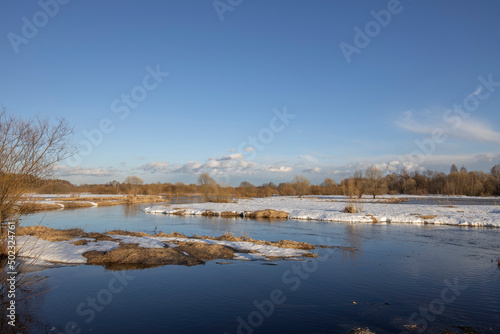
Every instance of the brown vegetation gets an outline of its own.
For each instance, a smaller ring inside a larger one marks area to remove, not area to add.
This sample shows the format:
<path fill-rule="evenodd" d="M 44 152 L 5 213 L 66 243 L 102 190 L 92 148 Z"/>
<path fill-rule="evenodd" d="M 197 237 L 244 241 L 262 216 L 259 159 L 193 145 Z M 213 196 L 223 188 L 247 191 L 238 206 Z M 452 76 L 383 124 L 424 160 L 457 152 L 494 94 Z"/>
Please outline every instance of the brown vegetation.
<path fill-rule="evenodd" d="M 289 213 L 283 211 L 268 209 L 264 209 L 266 210 L 261 210 L 253 212 L 247 215 L 248 218 L 258 218 L 277 219 L 287 219 L 289 215 Z"/>
<path fill-rule="evenodd" d="M 19 227 L 17 231 L 17 236 L 31 235 L 43 240 L 52 241 L 67 241 L 79 237 L 84 237 L 88 235 L 80 228 L 64 229 L 55 229 L 43 226 L 25 226 L 23 227 Z"/>
<path fill-rule="evenodd" d="M 161 233 L 153 235 L 142 232 L 115 230 L 105 233 L 98 233 L 94 232 L 88 233 L 78 228 L 62 230 L 54 229 L 42 226 L 32 226 L 19 228 L 19 235 L 31 235 L 44 240 L 53 241 L 67 241 L 72 240 L 71 245 L 86 245 L 91 242 L 104 240 L 118 242 L 119 246 L 109 251 L 90 251 L 83 254 L 87 259 L 87 264 L 102 265 L 114 270 L 144 268 L 171 264 L 186 265 L 193 265 L 202 264 L 206 261 L 217 259 L 232 259 L 236 253 L 247 253 L 247 251 L 226 246 L 199 242 L 195 239 L 227 241 L 243 241 L 261 245 L 266 245 L 284 248 L 311 250 L 316 247 L 308 243 L 286 240 L 282 240 L 274 242 L 253 239 L 246 235 L 237 238 L 230 232 L 218 237 L 202 236 L 185 237 L 185 235 L 175 232 L 169 234 Z M 170 248 L 167 244 L 164 248 L 146 248 L 140 247 L 136 244 L 126 244 L 112 237 L 115 235 L 123 235 L 141 237 L 159 237 L 184 238 L 188 241 L 171 241 L 178 246 Z M 316 257 L 316 253 L 304 254 L 305 257 Z"/>
<path fill-rule="evenodd" d="M 433 219 L 437 217 L 437 215 L 420 215 L 420 219 L 421 218 L 425 220 L 428 220 Z"/>
<path fill-rule="evenodd" d="M 346 206 L 343 211 L 345 213 L 355 213 L 362 212 L 362 205 L 360 201 L 361 195 L 359 184 L 359 180 L 356 180 L 356 178 L 352 178 L 344 181 L 342 185 L 342 189 L 343 193 L 346 198 Z"/>
<path fill-rule="evenodd" d="M 9 276 L 7 271 L 18 271 L 16 284 L 20 293 L 30 280 L 26 273 L 31 265 L 23 265 L 22 261 L 15 261 L 9 260 L 9 245 L 12 241 L 12 230 L 10 226 L 18 228 L 19 224 L 19 214 L 24 213 L 25 207 L 18 205 L 26 193 L 38 185 L 41 179 L 48 178 L 55 164 L 73 154 L 73 147 L 71 143 L 72 130 L 63 118 L 53 123 L 37 117 L 31 120 L 25 120 L 20 117 L 7 114 L 4 107 L 0 112 L 0 284 L 2 288 L 0 292 L 0 303 L 6 297 L 8 289 L 3 288 Z M 27 289 L 27 294 L 32 289 Z M 15 299 L 20 299 L 19 294 Z"/>
<path fill-rule="evenodd" d="M 180 253 L 174 248 L 144 248 L 140 247 L 136 244 L 120 244 L 119 247 L 106 252 L 93 250 L 82 254 L 87 260 L 87 264 L 94 265 L 103 265 L 107 268 L 112 270 L 129 269 L 132 264 L 134 268 L 145 268 L 173 264 L 190 266 L 204 263 L 203 261 L 194 257 Z"/>
<path fill-rule="evenodd" d="M 304 176 L 296 176 L 291 182 L 281 183 L 277 185 L 271 182 L 256 186 L 244 181 L 237 187 L 232 187 L 228 185 L 218 185 L 210 175 L 206 174 L 200 176 L 198 184 L 168 183 L 134 184 L 135 195 L 160 195 L 164 197 L 179 197 L 202 196 L 208 201 L 219 202 L 231 202 L 231 197 L 266 197 L 276 195 L 287 196 L 308 195 L 345 195 L 347 183 L 352 182 L 351 196 L 360 198 L 363 193 L 374 196 L 386 194 L 400 194 L 423 195 L 434 194 L 447 195 L 490 196 L 500 195 L 500 164 L 494 166 L 489 173 L 474 171 L 469 173 L 464 167 L 459 171 L 454 167 L 449 174 L 431 171 L 421 172 L 409 172 L 403 171 L 399 174 L 394 173 L 385 175 L 375 168 L 369 168 L 364 174 L 360 171 L 356 171 L 352 177 L 342 180 L 338 183 L 331 178 L 327 178 L 319 185 L 312 185 Z M 118 182 L 114 180 L 105 184 L 75 186 L 64 180 L 39 180 L 30 190 L 39 193 L 66 193 L 70 194 L 83 193 L 106 194 L 130 194 L 130 184 Z M 133 200 L 141 200 L 139 196 Z"/>

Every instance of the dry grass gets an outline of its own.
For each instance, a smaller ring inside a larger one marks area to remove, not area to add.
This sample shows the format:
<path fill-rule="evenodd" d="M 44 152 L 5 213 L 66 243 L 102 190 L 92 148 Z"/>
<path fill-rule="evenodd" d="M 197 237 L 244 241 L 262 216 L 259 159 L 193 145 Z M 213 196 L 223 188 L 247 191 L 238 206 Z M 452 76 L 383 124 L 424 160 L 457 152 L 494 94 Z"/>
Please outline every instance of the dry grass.
<path fill-rule="evenodd" d="M 23 214 L 32 213 L 42 211 L 60 210 L 64 208 L 60 205 L 55 203 L 39 203 L 32 201 L 28 201 L 22 203 L 18 205 L 18 211 Z"/>
<path fill-rule="evenodd" d="M 347 213 L 356 213 L 356 210 L 354 206 L 353 205 L 349 205 L 345 207 L 342 212 Z"/>
<path fill-rule="evenodd" d="M 85 208 L 94 207 L 94 204 L 90 202 L 87 202 L 76 201 L 72 202 L 68 202 L 60 203 L 64 205 L 64 209 L 70 209 Z"/>
<path fill-rule="evenodd" d="M 68 229 L 56 229 L 50 228 L 43 226 L 27 226 L 23 227 L 19 227 L 17 231 L 17 236 L 27 235 L 31 235 L 44 240 L 51 241 L 67 241 L 79 237 L 85 237 L 87 234 L 83 230 L 78 228 Z"/>
<path fill-rule="evenodd" d="M 152 267 L 173 264 L 190 266 L 204 263 L 209 260 L 220 259 L 233 259 L 235 252 L 247 253 L 247 251 L 226 246 L 192 241 L 188 239 L 201 239 L 225 241 L 242 241 L 249 242 L 259 245 L 267 245 L 276 247 L 309 250 L 316 249 L 313 245 L 307 243 L 288 240 L 282 240 L 274 242 L 261 240 L 255 240 L 247 235 L 237 237 L 228 231 L 220 237 L 200 236 L 187 237 L 183 234 L 175 232 L 168 234 L 164 232 L 152 235 L 147 233 L 117 230 L 110 231 L 106 233 L 86 233 L 82 230 L 77 228 L 63 230 L 59 230 L 41 226 L 23 227 L 18 229 L 18 235 L 32 235 L 48 241 L 66 241 L 78 238 L 94 239 L 96 241 L 106 240 L 118 242 L 119 246 L 111 251 L 90 251 L 83 254 L 88 260 L 87 264 L 102 265 L 111 270 L 134 269 Z M 113 235 L 125 235 L 139 237 L 167 237 L 186 238 L 188 241 L 173 241 L 179 247 L 171 248 L 167 247 L 158 249 L 144 248 L 140 247 L 136 244 L 126 244 L 112 238 Z M 72 245 L 85 245 L 94 240 L 72 240 Z M 317 257 L 314 253 L 302 255 L 306 257 Z"/>
<path fill-rule="evenodd" d="M 283 211 L 268 209 L 264 210 L 261 210 L 253 212 L 247 215 L 248 218 L 258 218 L 277 219 L 287 219 L 289 215 L 289 213 Z"/>
<path fill-rule="evenodd" d="M 408 198 L 404 198 L 400 197 L 402 198 L 384 198 L 377 201 L 375 202 L 378 203 L 384 203 L 395 204 L 403 202 L 406 202 L 410 200 Z"/>
<path fill-rule="evenodd" d="M 377 223 L 379 222 L 377 218 L 374 216 L 370 214 L 367 214 L 367 216 L 371 219 L 373 223 Z"/>
<path fill-rule="evenodd" d="M 82 245 L 87 245 L 89 241 L 88 240 L 80 239 L 82 240 L 77 240 L 69 243 L 77 246 Z"/>
<path fill-rule="evenodd" d="M 119 270 L 125 268 L 130 269 L 131 264 L 135 268 L 145 268 L 173 264 L 190 266 L 204 263 L 203 261 L 194 257 L 181 253 L 173 248 L 144 248 L 140 247 L 136 244 L 122 244 L 116 248 L 107 252 L 99 251 L 91 251 L 81 254 L 87 258 L 87 263 L 93 265 L 103 265 L 110 269 Z"/>
<path fill-rule="evenodd" d="M 142 232 L 125 231 L 121 230 L 114 230 L 106 232 L 107 235 L 118 235 L 133 236 L 137 237 L 152 236 L 152 235 Z"/>
<path fill-rule="evenodd" d="M 270 241 L 258 240 L 252 238 L 246 234 L 242 234 L 242 236 L 238 237 L 233 234 L 234 233 L 229 232 L 225 232 L 222 236 L 217 237 L 203 236 L 198 237 L 203 239 L 223 241 L 240 242 L 250 242 L 259 245 L 266 245 L 273 246 L 281 248 L 290 248 L 297 249 L 310 250 L 315 249 L 315 246 L 304 242 L 300 242 L 288 240 L 282 240 L 274 242 Z"/>
<path fill-rule="evenodd" d="M 346 198 L 346 205 L 343 211 L 345 213 L 357 213 L 362 212 L 361 193 L 360 187 L 355 179 L 348 179 L 346 183 L 343 184 L 342 189 L 343 193 Z"/>
<path fill-rule="evenodd" d="M 213 217 L 215 216 L 219 216 L 219 213 L 211 211 L 212 210 L 207 210 L 201 213 L 203 214 L 200 215 L 205 216 Z"/>
<path fill-rule="evenodd" d="M 240 217 L 242 216 L 241 213 L 230 211 L 225 211 L 220 213 L 220 217 L 224 217 L 228 218 L 235 217 Z"/>
<path fill-rule="evenodd" d="M 112 206 L 128 204 L 150 203 L 165 202 L 165 200 L 160 196 L 155 196 L 151 195 L 145 196 L 136 196 L 129 195 L 125 196 L 101 197 L 75 197 L 75 196 L 63 198 L 58 198 L 52 201 L 54 203 L 41 203 L 34 199 L 23 200 L 25 201 L 19 205 L 19 212 L 24 214 L 42 211 L 58 210 L 63 209 L 72 209 L 93 207 L 95 202 L 99 206 Z"/>
<path fill-rule="evenodd" d="M 421 218 L 425 220 L 428 220 L 433 219 L 437 217 L 437 215 L 417 215 Z"/>
<path fill-rule="evenodd" d="M 244 251 L 235 249 L 227 246 L 210 244 L 195 242 L 184 243 L 178 242 L 178 246 L 174 249 L 179 252 L 184 252 L 195 258 L 203 260 L 226 259 L 232 259 L 235 252 L 246 252 Z"/>
<path fill-rule="evenodd" d="M 288 248 L 301 249 L 308 250 L 315 249 L 315 246 L 304 242 L 300 242 L 287 240 L 282 240 L 274 242 L 269 241 L 259 240 L 253 239 L 246 234 L 242 234 L 240 237 L 236 236 L 231 232 L 225 232 L 224 234 L 218 237 L 206 236 L 201 236 L 195 235 L 191 238 L 196 239 L 216 240 L 220 241 L 243 242 L 251 242 L 255 244 L 262 245 L 267 245 L 274 246 L 282 248 Z M 159 237 L 182 238 L 189 238 L 185 235 L 181 233 L 175 232 L 168 234 L 163 232 L 159 233 L 153 235 L 142 232 L 135 232 L 118 230 L 114 230 L 106 233 L 108 235 L 125 235 L 141 237 L 145 236 L 152 237 Z M 87 236 L 88 237 L 94 238 L 90 232 Z"/>
<path fill-rule="evenodd" d="M 186 211 L 187 210 L 177 210 L 179 211 L 175 211 L 171 214 L 175 215 L 184 216 Z"/>

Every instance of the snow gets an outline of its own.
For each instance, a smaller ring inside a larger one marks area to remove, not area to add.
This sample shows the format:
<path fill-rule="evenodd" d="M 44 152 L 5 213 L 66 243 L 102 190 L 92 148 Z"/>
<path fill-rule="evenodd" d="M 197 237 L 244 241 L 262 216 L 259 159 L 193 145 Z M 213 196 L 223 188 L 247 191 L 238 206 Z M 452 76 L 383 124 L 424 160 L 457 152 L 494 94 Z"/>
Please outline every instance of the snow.
<path fill-rule="evenodd" d="M 20 236 L 17 241 L 20 246 L 19 256 L 31 258 L 37 258 L 37 264 L 43 261 L 72 264 L 83 264 L 88 261 L 82 254 L 91 250 L 104 251 L 109 251 L 119 246 L 119 242 L 109 241 L 100 241 L 96 242 L 92 239 L 84 238 L 77 238 L 67 241 L 51 242 L 31 236 Z M 119 240 L 124 243 L 137 243 L 139 247 L 148 248 L 163 248 L 166 246 L 174 248 L 179 246 L 172 242 L 199 242 L 209 244 L 223 245 L 241 250 L 252 251 L 256 253 L 235 253 L 234 260 L 266 260 L 270 257 L 289 258 L 296 258 L 310 253 L 309 251 L 296 249 L 282 248 L 266 245 L 257 245 L 250 242 L 236 242 L 200 239 L 169 237 L 141 237 L 118 235 L 111 235 L 112 238 Z M 75 245 L 70 243 L 79 240 L 89 240 L 88 245 Z"/>
<path fill-rule="evenodd" d="M 118 247 L 118 243 L 110 241 L 89 242 L 87 245 L 81 245 L 77 246 L 69 243 L 83 238 L 78 238 L 68 241 L 61 241 L 53 242 L 41 239 L 31 236 L 21 236 L 17 238 L 17 242 L 20 246 L 19 252 L 19 256 L 39 259 L 50 262 L 74 264 L 79 264 L 86 263 L 87 259 L 81 255 L 84 253 L 92 250 L 103 251 L 108 251 L 114 248 Z M 87 241 L 92 239 L 83 239 Z"/>
<path fill-rule="evenodd" d="M 163 206 L 155 206 L 144 209 L 145 213 L 158 214 L 171 214 L 185 209 L 185 215 L 200 215 L 207 210 L 215 212 L 231 211 L 243 214 L 248 211 L 252 212 L 260 210 L 269 209 L 284 211 L 289 213 L 289 219 L 310 220 L 340 222 L 356 222 L 373 223 L 372 216 L 379 223 L 435 224 L 482 227 L 500 227 L 500 205 L 468 205 L 456 204 L 449 206 L 438 202 L 446 202 L 446 196 L 432 196 L 431 198 L 439 199 L 435 205 L 427 204 L 418 205 L 405 203 L 377 203 L 381 200 L 405 197 L 418 198 L 417 196 L 399 196 L 382 196 L 374 200 L 366 198 L 362 199 L 362 212 L 353 214 L 341 212 L 347 206 L 343 196 L 297 197 L 276 197 L 241 199 L 234 203 L 210 203 L 176 204 L 175 209 Z M 424 219 L 420 216 L 429 216 L 436 215 L 437 217 Z"/>

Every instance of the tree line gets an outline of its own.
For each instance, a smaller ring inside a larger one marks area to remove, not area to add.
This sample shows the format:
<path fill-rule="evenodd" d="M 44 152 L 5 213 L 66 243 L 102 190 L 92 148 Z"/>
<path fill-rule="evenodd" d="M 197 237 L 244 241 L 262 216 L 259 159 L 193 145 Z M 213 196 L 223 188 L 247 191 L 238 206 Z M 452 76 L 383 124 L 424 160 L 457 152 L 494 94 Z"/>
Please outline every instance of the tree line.
<path fill-rule="evenodd" d="M 186 184 L 182 182 L 170 183 L 156 183 L 144 184 L 141 179 L 136 176 L 129 176 L 124 182 L 112 181 L 105 184 L 88 184 L 76 186 L 67 181 L 59 180 L 43 180 L 33 190 L 40 193 L 80 193 L 85 192 L 99 194 L 127 194 L 132 187 L 137 195 L 164 195 L 169 197 L 190 196 L 199 196 L 212 197 L 212 201 L 224 200 L 230 197 L 266 197 L 275 195 L 288 196 L 319 195 L 346 195 L 358 197 L 365 195 L 373 196 L 389 194 L 427 195 L 432 194 L 441 195 L 500 196 L 500 164 L 496 164 L 488 173 L 480 171 L 468 171 L 464 166 L 459 169 L 453 164 L 449 173 L 430 171 L 416 171 L 386 174 L 375 167 L 369 168 L 365 171 L 356 171 L 353 175 L 338 182 L 331 178 L 325 178 L 321 184 L 314 185 L 304 176 L 297 175 L 291 181 L 277 184 L 272 182 L 256 185 L 246 181 L 241 182 L 237 187 L 219 184 L 207 173 L 200 175 L 196 184 Z"/>

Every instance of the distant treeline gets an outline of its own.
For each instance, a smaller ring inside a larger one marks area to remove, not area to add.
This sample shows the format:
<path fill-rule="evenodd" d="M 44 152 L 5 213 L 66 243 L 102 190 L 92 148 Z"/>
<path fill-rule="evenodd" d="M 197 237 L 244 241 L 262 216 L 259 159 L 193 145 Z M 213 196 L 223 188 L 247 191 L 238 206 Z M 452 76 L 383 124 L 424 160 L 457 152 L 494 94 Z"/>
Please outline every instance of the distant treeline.
<path fill-rule="evenodd" d="M 491 196 L 500 196 L 500 164 L 493 167 L 489 173 L 478 171 L 468 171 L 463 166 L 459 171 L 455 165 L 451 166 L 450 173 L 436 172 L 428 170 L 424 172 L 419 171 L 395 173 L 386 175 L 375 167 L 369 168 L 364 172 L 360 171 L 355 172 L 353 176 L 345 179 L 338 183 L 331 178 L 327 178 L 319 185 L 312 185 L 310 181 L 303 176 L 295 176 L 291 182 L 276 184 L 272 182 L 256 186 L 246 181 L 242 182 L 238 187 L 219 185 L 221 189 L 235 197 L 266 197 L 276 195 L 288 196 L 305 195 L 350 195 L 360 196 L 364 194 L 373 196 L 387 194 L 400 194 L 423 195 L 433 194 L 444 195 Z M 76 186 L 67 181 L 61 180 L 42 180 L 34 191 L 40 193 L 60 193 L 64 194 L 77 193 L 112 194 L 129 194 L 132 187 L 135 194 L 150 195 L 163 195 L 171 197 L 186 196 L 197 196 L 206 192 L 206 181 L 200 182 L 203 178 L 199 178 L 198 184 L 170 183 L 157 183 L 145 184 L 137 177 L 133 176 L 127 178 L 123 183 L 112 181 L 105 184 L 88 184 Z M 210 182 L 214 182 L 206 173 L 202 175 Z"/>

